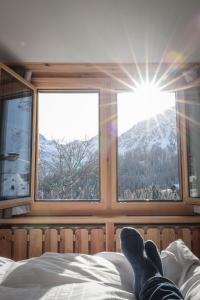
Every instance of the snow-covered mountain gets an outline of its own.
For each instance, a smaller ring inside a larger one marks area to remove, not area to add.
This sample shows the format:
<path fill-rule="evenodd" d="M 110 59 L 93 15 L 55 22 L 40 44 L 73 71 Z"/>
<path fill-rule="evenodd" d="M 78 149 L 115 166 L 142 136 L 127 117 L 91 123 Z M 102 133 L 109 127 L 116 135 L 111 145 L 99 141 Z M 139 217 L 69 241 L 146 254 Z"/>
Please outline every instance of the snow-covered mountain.
<path fill-rule="evenodd" d="M 123 154 L 131 150 L 138 150 L 142 151 L 146 150 L 149 151 L 154 148 L 159 148 L 167 150 L 171 152 L 177 152 L 177 136 L 176 115 L 175 110 L 166 110 L 163 114 L 159 114 L 154 118 L 140 122 L 136 124 L 131 128 L 120 136 L 118 140 L 118 145 L 119 153 Z"/>
<path fill-rule="evenodd" d="M 145 150 L 149 151 L 155 148 L 159 148 L 164 149 L 172 153 L 177 153 L 177 142 L 176 115 L 175 110 L 167 110 L 162 114 L 160 114 L 155 117 L 148 120 L 142 121 L 136 124 L 131 128 L 127 131 L 120 135 L 118 141 L 118 148 L 119 154 L 124 154 L 128 151 L 133 150 L 143 151 Z M 39 139 L 40 158 L 47 161 L 51 161 L 55 155 L 57 151 L 55 141 L 46 139 L 41 133 Z M 98 140 L 97 135 L 89 140 L 90 149 L 97 150 L 98 146 Z M 74 141 L 71 143 L 83 143 L 80 141 Z"/>

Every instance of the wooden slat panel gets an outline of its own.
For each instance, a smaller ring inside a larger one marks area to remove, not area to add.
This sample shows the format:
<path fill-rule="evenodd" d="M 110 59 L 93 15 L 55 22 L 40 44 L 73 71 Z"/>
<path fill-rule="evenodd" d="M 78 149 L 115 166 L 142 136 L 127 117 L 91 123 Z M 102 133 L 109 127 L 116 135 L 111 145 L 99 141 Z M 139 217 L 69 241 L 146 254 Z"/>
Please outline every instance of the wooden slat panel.
<path fill-rule="evenodd" d="M 178 238 L 182 239 L 187 246 L 191 249 L 191 232 L 190 228 L 179 228 L 178 231 Z"/>
<path fill-rule="evenodd" d="M 112 251 L 110 252 L 115 251 L 114 248 L 115 240 L 114 229 L 115 231 L 114 224 L 114 223 L 109 222 L 107 223 L 106 224 L 106 251 Z"/>
<path fill-rule="evenodd" d="M 171 228 L 164 228 L 162 231 L 162 249 L 165 249 L 171 242 L 175 241 L 176 237 L 176 234 L 175 229 Z"/>
<path fill-rule="evenodd" d="M 143 228 L 136 228 L 137 230 L 143 238 L 145 241 L 146 237 L 145 232 Z"/>
<path fill-rule="evenodd" d="M 71 229 L 61 229 L 60 234 L 60 252 L 63 253 L 73 253 L 73 230 Z"/>
<path fill-rule="evenodd" d="M 88 246 L 89 242 L 88 244 L 88 230 L 86 229 L 77 229 L 75 233 L 75 252 L 77 253 L 88 254 L 89 247 Z"/>
<path fill-rule="evenodd" d="M 103 229 L 92 229 L 91 232 L 91 254 L 94 254 L 100 252 L 105 251 L 104 242 L 104 233 Z"/>
<path fill-rule="evenodd" d="M 25 229 L 15 229 L 14 232 L 14 239 L 13 254 L 13 258 L 15 261 L 22 260 L 26 259 L 27 257 L 27 230 Z"/>
<path fill-rule="evenodd" d="M 115 239 L 116 243 L 116 247 L 115 251 L 117 252 L 121 252 L 120 239 L 120 235 L 122 228 L 118 228 L 116 231 Z"/>
<path fill-rule="evenodd" d="M 159 249 L 160 249 L 160 241 L 161 237 L 160 230 L 159 228 L 148 228 L 147 231 L 145 239 L 148 240 L 153 240 L 155 244 L 156 244 Z"/>
<path fill-rule="evenodd" d="M 45 244 L 44 248 L 45 252 L 58 252 L 58 233 L 56 229 L 49 229 L 45 230 Z"/>
<path fill-rule="evenodd" d="M 0 256 L 7 257 L 7 258 L 11 258 L 12 241 L 12 233 L 10 229 L 0 229 Z"/>
<path fill-rule="evenodd" d="M 160 243 L 163 250 L 173 241 L 178 238 L 183 239 L 187 246 L 192 247 L 193 252 L 200 258 L 200 228 L 193 228 L 193 229 L 186 225 L 177 229 L 177 236 L 174 228 L 170 227 L 162 227 L 161 234 L 160 233 L 160 229 L 155 227 L 143 228 L 141 224 L 141 227 L 135 227 L 145 239 L 152 239 L 159 247 Z M 13 240 L 12 244 L 12 232 L 10 229 L 0 229 L 0 255 L 18 260 L 27 259 L 27 243 L 28 237 L 26 229 L 20 229 L 14 229 Z M 105 251 L 105 238 L 107 243 L 106 251 L 120 251 L 120 241 L 119 237 L 121 228 L 117 228 L 114 237 L 114 223 L 108 222 L 106 225 L 107 235 L 106 237 L 103 228 L 91 228 L 90 235 L 91 253 L 97 253 L 95 252 Z M 89 244 L 88 229 L 77 229 L 74 237 L 73 234 L 73 229 L 69 228 L 60 230 L 60 253 L 70 253 L 75 252 L 88 254 L 89 250 Z M 29 257 L 34 257 L 42 254 L 42 229 L 31 229 L 29 237 Z M 45 244 L 44 250 L 58 252 L 58 230 L 54 228 L 55 229 L 47 229 L 45 233 Z M 75 243 L 75 250 L 73 246 Z M 11 257 L 12 253 L 13 253 L 13 257 Z M 12 250 L 12 246 L 13 244 L 13 251 Z"/>
<path fill-rule="evenodd" d="M 42 253 L 42 230 L 40 229 L 31 229 L 29 235 L 29 258 L 34 257 L 40 256 Z"/>
<path fill-rule="evenodd" d="M 198 228 L 194 229 L 192 229 L 192 251 L 196 256 L 200 258 L 200 229 Z"/>

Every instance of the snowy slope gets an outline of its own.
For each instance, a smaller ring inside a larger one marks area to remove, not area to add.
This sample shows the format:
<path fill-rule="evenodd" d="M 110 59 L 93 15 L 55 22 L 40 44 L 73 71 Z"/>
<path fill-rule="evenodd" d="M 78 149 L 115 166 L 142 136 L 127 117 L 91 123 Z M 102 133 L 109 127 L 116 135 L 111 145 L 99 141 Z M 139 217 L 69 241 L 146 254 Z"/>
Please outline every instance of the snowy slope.
<path fill-rule="evenodd" d="M 124 133 L 120 136 L 118 141 L 119 153 L 122 154 L 126 153 L 128 151 L 137 149 L 138 150 L 145 150 L 150 151 L 153 147 L 164 149 L 173 152 L 177 152 L 177 133 L 176 124 L 175 111 L 168 110 L 161 114 L 157 115 L 156 118 L 152 118 L 148 120 L 140 122 L 135 125 L 130 129 Z"/>

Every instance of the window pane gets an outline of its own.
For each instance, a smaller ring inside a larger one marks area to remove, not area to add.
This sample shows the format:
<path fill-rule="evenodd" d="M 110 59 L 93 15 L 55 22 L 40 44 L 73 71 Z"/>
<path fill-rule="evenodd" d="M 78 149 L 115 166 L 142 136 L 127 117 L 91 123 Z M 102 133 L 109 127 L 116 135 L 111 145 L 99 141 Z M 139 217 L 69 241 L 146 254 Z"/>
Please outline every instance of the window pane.
<path fill-rule="evenodd" d="M 129 92 L 118 93 L 118 201 L 139 200 L 180 200 L 179 189 L 179 175 L 178 158 L 177 135 L 175 97 L 175 93 L 157 92 L 151 92 L 140 91 L 133 93 Z"/>
<path fill-rule="evenodd" d="M 98 106 L 99 97 L 98 93 L 86 92 L 62 92 L 42 93 L 39 93 L 39 150 L 38 173 L 38 199 L 43 200 L 47 199 L 58 200 L 65 200 L 69 199 L 80 200 L 92 200 L 99 199 L 99 123 L 98 119 L 99 113 L 99 104 Z"/>
<path fill-rule="evenodd" d="M 194 88 L 185 92 L 186 96 L 186 108 L 187 130 L 187 134 L 188 156 L 188 162 L 189 184 L 189 193 L 190 197 L 200 197 L 200 138 L 199 140 L 200 134 L 200 122 L 199 124 L 200 116 L 200 93 L 199 88 Z"/>
<path fill-rule="evenodd" d="M 30 183 L 31 161 L 31 133 L 32 111 L 32 92 L 25 86 L 19 82 L 13 77 L 4 71 L 1 71 L 0 90 L 1 90 L 0 99 L 0 154 L 0 199 L 7 199 L 30 196 Z"/>

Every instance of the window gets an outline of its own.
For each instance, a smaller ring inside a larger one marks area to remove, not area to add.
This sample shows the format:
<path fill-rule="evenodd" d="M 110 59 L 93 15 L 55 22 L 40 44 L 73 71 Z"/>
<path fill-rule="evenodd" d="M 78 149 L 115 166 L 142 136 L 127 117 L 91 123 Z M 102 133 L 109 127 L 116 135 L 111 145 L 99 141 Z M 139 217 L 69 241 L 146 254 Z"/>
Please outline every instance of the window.
<path fill-rule="evenodd" d="M 200 196 L 199 141 L 199 93 L 198 89 L 181 92 L 187 83 L 183 81 L 179 82 L 179 92 L 177 81 L 173 80 L 173 89 L 164 92 L 149 90 L 148 92 L 139 88 L 133 92 L 132 81 L 122 76 L 117 66 L 111 70 L 117 74 L 116 78 L 105 76 L 95 69 L 97 73 L 91 68 L 91 73 L 84 72 L 78 75 L 76 67 L 72 77 L 65 70 L 66 66 L 61 68 L 62 75 L 56 70 L 60 67 L 43 66 L 40 71 L 36 67 L 33 79 L 38 89 L 37 102 L 31 100 L 33 92 L 19 84 L 20 88 L 14 91 L 10 90 L 10 86 L 18 87 L 17 83 L 10 85 L 11 79 L 6 84 L 2 83 L 3 73 L 1 71 L 1 94 L 0 111 L 1 115 L 0 142 L 0 173 L 1 197 L 5 199 L 25 197 L 30 201 L 34 197 L 32 204 L 32 215 L 92 215 L 103 214 L 112 216 L 117 215 L 147 215 L 153 211 L 154 215 L 167 214 L 178 214 L 182 215 L 192 213 L 191 203 L 198 203 Z M 20 179 L 15 187 L 8 192 L 6 183 L 9 177 L 12 182 L 13 176 Z M 14 142 L 14 129 L 18 134 Z M 2 92 L 7 85 L 7 92 Z M 82 66 L 83 70 L 90 66 Z M 1 202 L 2 208 L 5 203 Z M 64 74 L 68 74 L 65 79 Z"/>
<path fill-rule="evenodd" d="M 83 92 L 58 91 L 54 92 L 39 92 L 38 99 L 39 103 L 38 107 L 39 115 L 38 121 L 39 131 L 39 139 L 38 176 L 38 187 L 37 196 L 38 200 L 95 200 L 100 199 L 99 190 L 99 100 L 99 96 L 97 92 Z"/>
<path fill-rule="evenodd" d="M 0 94 L 0 169 L 0 199 L 2 200 L 26 197 L 30 197 L 31 193 L 31 154 L 32 120 L 32 101 L 33 91 L 20 82 L 7 72 L 1 69 Z"/>
<path fill-rule="evenodd" d="M 152 91 L 145 92 L 145 89 L 134 92 L 122 92 L 117 94 L 118 130 L 118 201 L 141 200 L 152 200 L 157 201 L 161 200 L 165 201 L 168 200 L 175 201 L 180 200 L 179 167 L 178 142 L 175 93 L 170 93 L 158 91 Z"/>

